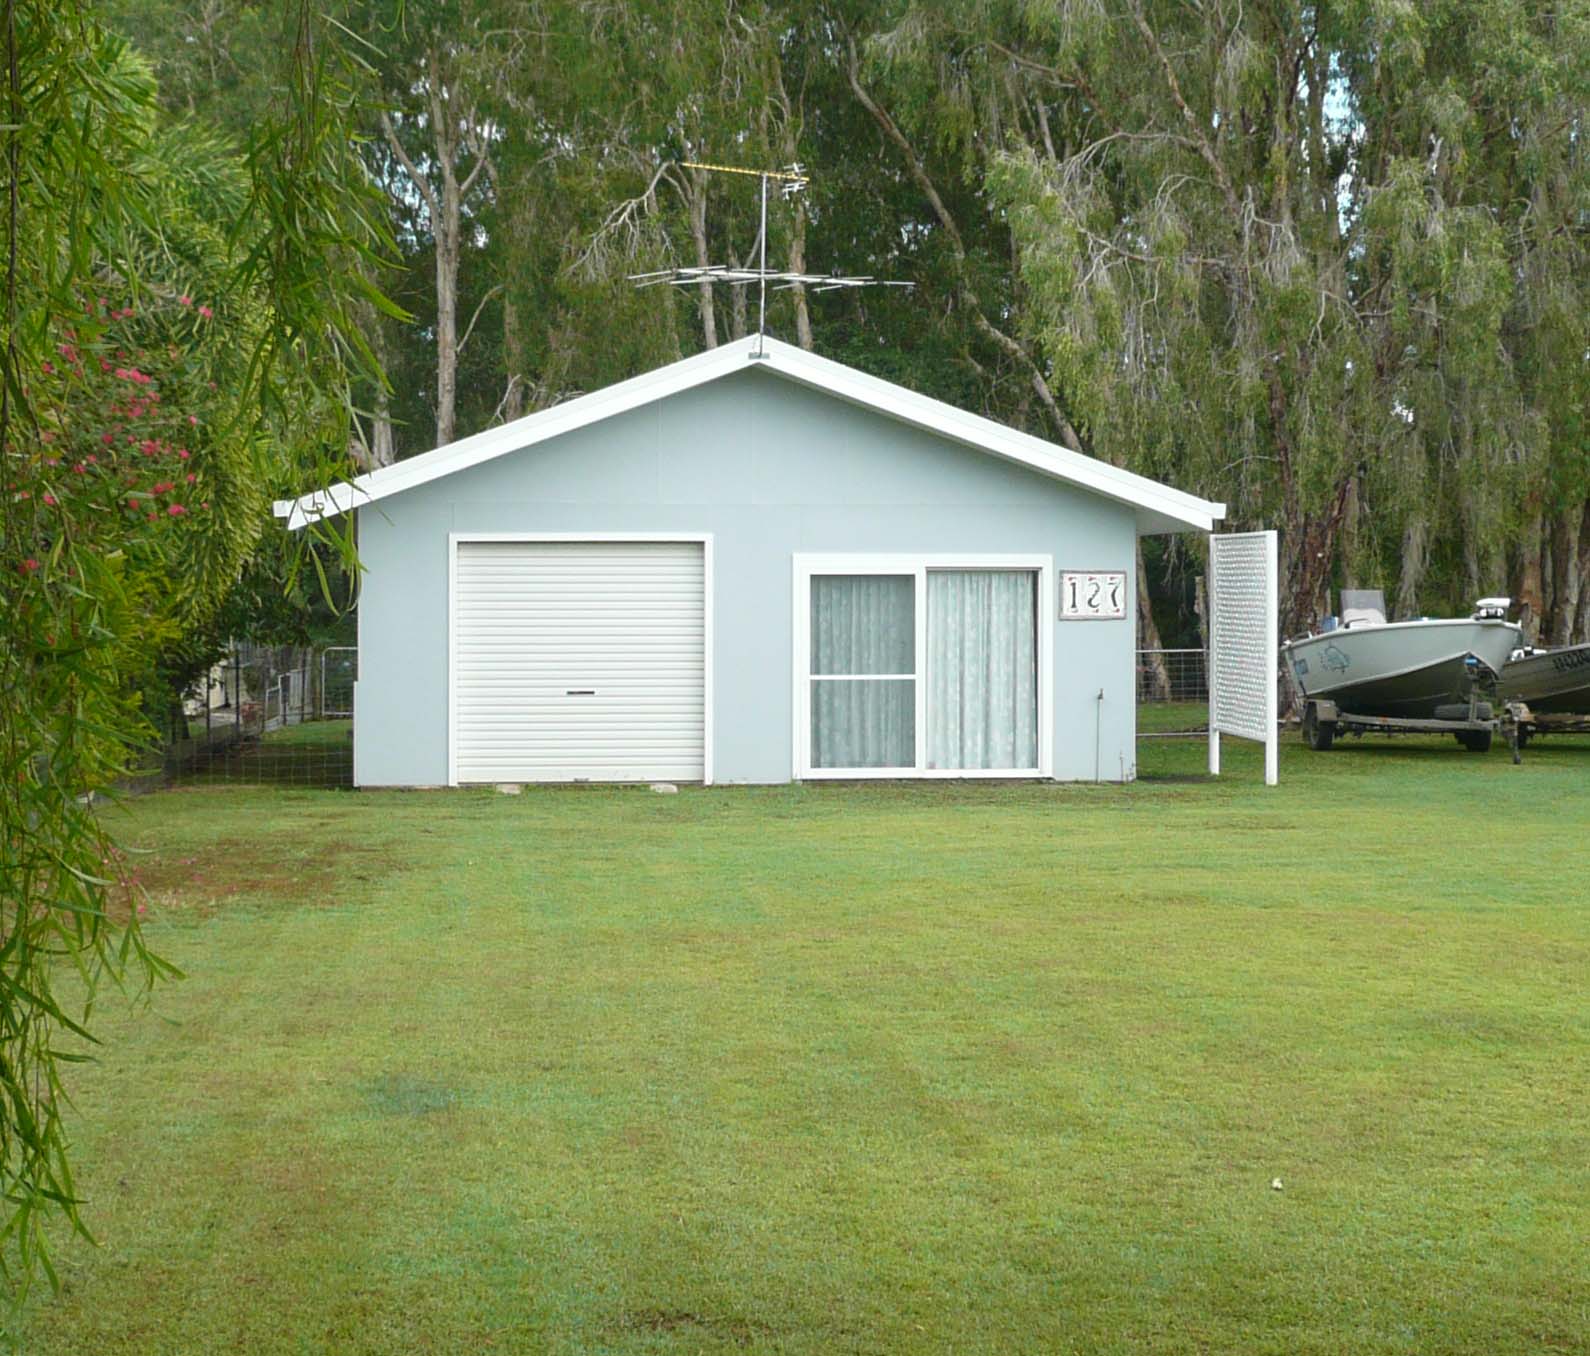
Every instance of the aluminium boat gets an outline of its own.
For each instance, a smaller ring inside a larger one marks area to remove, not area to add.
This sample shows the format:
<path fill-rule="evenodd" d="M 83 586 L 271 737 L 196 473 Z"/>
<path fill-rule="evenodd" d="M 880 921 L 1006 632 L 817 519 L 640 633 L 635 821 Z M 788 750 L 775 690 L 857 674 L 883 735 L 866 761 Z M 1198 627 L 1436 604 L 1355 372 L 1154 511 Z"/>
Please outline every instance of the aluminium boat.
<path fill-rule="evenodd" d="M 1500 690 L 1504 700 L 1524 703 L 1531 713 L 1590 717 L 1590 642 L 1580 645 L 1547 650 L 1525 649 L 1515 652 L 1503 670 Z"/>
<path fill-rule="evenodd" d="M 1341 714 L 1408 720 L 1460 719 L 1467 714 L 1475 683 L 1493 684 L 1520 643 L 1520 627 L 1504 618 L 1509 599 L 1481 599 L 1472 617 L 1387 622 L 1379 591 L 1364 590 L 1351 600 L 1343 591 L 1343 624 L 1286 643 L 1281 650 L 1293 679 L 1306 701 L 1329 701 Z"/>

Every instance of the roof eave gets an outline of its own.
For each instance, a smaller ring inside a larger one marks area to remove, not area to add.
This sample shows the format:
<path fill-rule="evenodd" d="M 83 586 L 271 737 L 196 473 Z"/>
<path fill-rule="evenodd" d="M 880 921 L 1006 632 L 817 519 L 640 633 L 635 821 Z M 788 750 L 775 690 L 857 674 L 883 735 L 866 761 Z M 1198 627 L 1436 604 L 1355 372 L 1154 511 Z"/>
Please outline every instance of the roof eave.
<path fill-rule="evenodd" d="M 780 341 L 753 337 L 702 353 L 401 462 L 292 500 L 275 501 L 273 512 L 293 530 L 378 500 L 692 388 L 753 363 L 799 383 L 1131 507 L 1136 511 L 1139 536 L 1189 530 L 1209 531 L 1224 514 L 1224 507 L 908 390 Z"/>

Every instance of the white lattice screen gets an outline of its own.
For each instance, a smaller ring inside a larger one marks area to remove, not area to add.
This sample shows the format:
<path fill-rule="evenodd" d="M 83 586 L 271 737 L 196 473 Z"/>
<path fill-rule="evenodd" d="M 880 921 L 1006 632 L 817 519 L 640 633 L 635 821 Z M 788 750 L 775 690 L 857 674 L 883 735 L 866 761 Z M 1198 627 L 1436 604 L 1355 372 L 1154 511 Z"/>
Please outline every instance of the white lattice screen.
<path fill-rule="evenodd" d="M 1219 773 L 1219 740 L 1222 733 L 1260 741 L 1266 745 L 1266 781 L 1273 785 L 1278 779 L 1277 677 L 1278 621 L 1277 539 L 1274 531 L 1210 536 L 1209 700 L 1210 772 Z"/>

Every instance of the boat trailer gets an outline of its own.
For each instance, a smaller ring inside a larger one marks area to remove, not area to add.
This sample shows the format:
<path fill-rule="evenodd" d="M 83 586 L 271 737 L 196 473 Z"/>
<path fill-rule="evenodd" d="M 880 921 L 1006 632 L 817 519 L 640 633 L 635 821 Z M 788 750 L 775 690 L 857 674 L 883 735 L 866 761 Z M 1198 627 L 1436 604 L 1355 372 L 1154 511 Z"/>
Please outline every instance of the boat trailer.
<path fill-rule="evenodd" d="M 1532 713 L 1525 701 L 1508 702 L 1508 710 L 1516 726 L 1517 745 L 1520 750 L 1533 739 L 1551 734 L 1590 734 L 1590 716 L 1570 713 Z"/>
<path fill-rule="evenodd" d="M 1543 718 L 1530 716 L 1527 707 L 1518 702 L 1503 703 L 1500 716 L 1495 711 L 1497 675 L 1472 654 L 1465 661 L 1468 683 L 1467 701 L 1437 707 L 1431 718 L 1387 717 L 1341 711 L 1335 702 L 1325 698 L 1305 699 L 1301 724 L 1302 735 L 1310 750 L 1327 751 L 1340 735 L 1451 734 L 1467 750 L 1480 753 L 1489 751 L 1498 733 L 1506 739 L 1515 765 L 1521 762 L 1521 751 L 1532 733 L 1544 733 Z M 1590 730 L 1590 720 L 1583 727 Z"/>

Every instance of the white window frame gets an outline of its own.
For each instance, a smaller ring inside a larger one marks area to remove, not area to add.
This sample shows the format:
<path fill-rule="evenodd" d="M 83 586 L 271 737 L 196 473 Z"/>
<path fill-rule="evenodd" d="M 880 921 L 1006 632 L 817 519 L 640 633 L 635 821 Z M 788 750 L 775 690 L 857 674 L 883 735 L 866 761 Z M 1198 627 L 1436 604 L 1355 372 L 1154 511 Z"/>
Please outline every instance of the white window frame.
<path fill-rule="evenodd" d="M 715 601 L 714 574 L 714 539 L 712 533 L 621 532 L 453 532 L 448 536 L 447 633 L 448 785 L 457 788 L 457 574 L 458 546 L 462 543 L 516 542 L 521 543 L 696 543 L 702 545 L 703 569 L 703 785 L 714 784 L 714 623 Z"/>
<path fill-rule="evenodd" d="M 1052 669 L 1055 601 L 1053 556 L 1040 554 L 834 553 L 796 553 L 793 558 L 793 766 L 797 780 L 924 779 L 1047 779 L 1053 776 L 1053 688 Z M 926 767 L 927 713 L 927 573 L 938 570 L 1027 570 L 1037 574 L 1037 683 L 1038 767 L 1022 769 L 933 769 Z M 811 579 L 823 575 L 904 575 L 914 578 L 915 670 L 914 675 L 868 675 L 870 679 L 914 677 L 915 686 L 915 765 L 907 768 L 816 768 L 811 763 Z"/>

